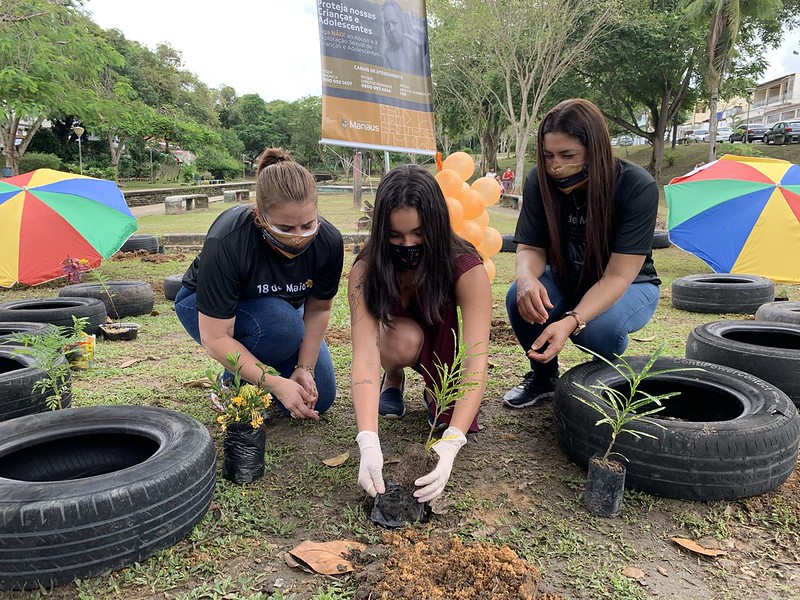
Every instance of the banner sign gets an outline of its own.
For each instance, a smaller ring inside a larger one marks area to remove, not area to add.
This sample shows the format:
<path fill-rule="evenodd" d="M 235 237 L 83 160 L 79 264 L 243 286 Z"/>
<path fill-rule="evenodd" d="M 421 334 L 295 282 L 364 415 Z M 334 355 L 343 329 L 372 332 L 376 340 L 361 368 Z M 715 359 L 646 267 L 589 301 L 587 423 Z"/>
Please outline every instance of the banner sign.
<path fill-rule="evenodd" d="M 322 70 L 322 143 L 372 149 L 433 155 L 436 151 L 425 0 L 317 0 Z"/>

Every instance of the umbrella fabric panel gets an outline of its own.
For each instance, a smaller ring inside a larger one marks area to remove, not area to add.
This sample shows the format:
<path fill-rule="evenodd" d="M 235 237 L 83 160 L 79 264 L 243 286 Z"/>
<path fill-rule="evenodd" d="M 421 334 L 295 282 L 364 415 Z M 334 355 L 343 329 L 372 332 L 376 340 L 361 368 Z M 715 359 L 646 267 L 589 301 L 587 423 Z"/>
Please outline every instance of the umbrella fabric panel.
<path fill-rule="evenodd" d="M 770 190 L 765 190 L 759 193 L 735 199 L 713 207 L 669 230 L 669 237 L 673 244 L 701 258 L 716 272 L 730 272 L 750 234 L 751 230 L 759 218 L 771 195 Z M 759 196 L 756 202 L 754 196 Z"/>
<path fill-rule="evenodd" d="M 669 185 L 680 183 L 688 179 L 695 181 L 730 179 L 740 181 L 750 181 L 758 183 L 773 184 L 778 181 L 785 171 L 788 164 L 778 165 L 750 164 L 740 161 L 725 160 L 726 156 L 718 160 L 696 169 L 685 175 L 674 178 L 670 181 Z"/>
<path fill-rule="evenodd" d="M 66 196 L 89 198 L 97 203 L 116 210 L 129 217 L 133 217 L 123 195 L 114 182 L 85 178 L 83 179 L 70 179 L 37 186 L 32 190 L 40 199 L 45 193 L 49 195 L 62 194 Z"/>
<path fill-rule="evenodd" d="M 752 198 L 755 203 L 760 203 L 759 210 L 766 202 L 775 186 L 775 183 L 766 183 L 743 181 L 717 180 L 685 181 L 674 187 L 672 183 L 665 187 L 668 209 L 668 221 L 667 226 L 669 230 L 695 217 L 722 204 L 741 197 Z"/>
<path fill-rule="evenodd" d="M 800 261 L 800 218 L 792 208 L 792 200 L 795 207 L 800 207 L 800 197 L 785 190 L 776 189 L 750 234 L 739 256 L 731 268 L 731 272 L 746 273 L 758 273 L 775 281 L 796 282 L 800 279 L 787 274 L 797 270 L 797 266 Z M 782 235 L 776 235 L 775 231 L 783 231 Z"/>
<path fill-rule="evenodd" d="M 19 251 L 18 247 L 19 235 L 19 226 L 24 205 L 25 192 L 18 192 L 0 205 L 0 257 L 4 257 L 0 264 L 0 286 L 8 287 L 14 284 L 18 278 Z"/>
<path fill-rule="evenodd" d="M 62 217 L 45 204 L 32 197 L 27 198 L 22 215 L 22 232 L 19 237 L 19 266 L 17 279 L 31 286 L 66 275 L 61 264 L 67 257 L 88 259 L 90 267 L 98 267 L 101 262 L 101 255 L 82 234 L 73 227 Z M 24 225 L 28 219 L 36 223 L 36 235 L 26 235 Z"/>
<path fill-rule="evenodd" d="M 127 238 L 138 229 L 138 223 L 128 209 L 127 215 L 112 207 L 85 197 L 43 191 L 38 187 L 35 193 L 37 199 L 63 218 L 67 223 L 81 234 L 101 256 L 109 256 L 118 250 Z M 38 213 L 31 213 L 31 218 L 38 218 Z M 26 224 L 23 220 L 22 227 L 24 232 Z M 76 259 L 84 256 L 70 255 Z M 24 218 L 28 218 L 27 213 Z"/>

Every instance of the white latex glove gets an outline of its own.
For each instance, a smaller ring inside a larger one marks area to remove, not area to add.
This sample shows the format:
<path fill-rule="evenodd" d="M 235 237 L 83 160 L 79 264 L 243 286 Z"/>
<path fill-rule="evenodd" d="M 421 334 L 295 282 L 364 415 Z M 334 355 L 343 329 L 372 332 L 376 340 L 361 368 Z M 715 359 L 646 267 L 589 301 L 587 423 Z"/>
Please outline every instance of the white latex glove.
<path fill-rule="evenodd" d="M 367 493 L 373 497 L 378 493 L 385 494 L 385 487 L 382 474 L 383 458 L 378 435 L 374 432 L 370 431 L 360 431 L 356 438 L 360 451 L 360 465 L 359 469 L 358 482 Z"/>
<path fill-rule="evenodd" d="M 433 450 L 439 455 L 439 461 L 433 471 L 415 481 L 415 485 L 422 488 L 414 492 L 414 495 L 420 503 L 427 502 L 439 497 L 443 492 L 451 473 L 453 462 L 458 452 L 467 442 L 465 434 L 456 427 L 449 427 L 443 434 L 441 439 L 433 446 Z"/>

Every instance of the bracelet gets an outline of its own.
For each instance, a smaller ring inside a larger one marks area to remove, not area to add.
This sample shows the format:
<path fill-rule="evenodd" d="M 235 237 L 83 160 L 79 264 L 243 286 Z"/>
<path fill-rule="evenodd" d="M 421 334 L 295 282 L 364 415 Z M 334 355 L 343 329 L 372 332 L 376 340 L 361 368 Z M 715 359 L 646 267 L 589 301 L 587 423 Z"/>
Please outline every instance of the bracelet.
<path fill-rule="evenodd" d="M 563 314 L 564 317 L 568 316 L 573 318 L 576 323 L 576 327 L 573 331 L 571 335 L 575 336 L 579 334 L 586 326 L 586 324 L 580 316 L 579 314 L 574 311 L 568 311 Z"/>
<path fill-rule="evenodd" d="M 294 369 L 303 369 L 309 372 L 313 378 L 315 376 L 314 372 L 314 368 L 311 366 L 303 363 L 299 363 L 295 365 Z"/>

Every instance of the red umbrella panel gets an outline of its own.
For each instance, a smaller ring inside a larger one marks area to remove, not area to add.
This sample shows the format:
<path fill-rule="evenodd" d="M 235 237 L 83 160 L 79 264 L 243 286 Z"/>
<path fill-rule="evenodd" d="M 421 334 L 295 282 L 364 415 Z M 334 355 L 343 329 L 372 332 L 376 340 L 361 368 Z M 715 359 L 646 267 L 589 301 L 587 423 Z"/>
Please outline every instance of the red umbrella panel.
<path fill-rule="evenodd" d="M 41 169 L 24 174 L 0 180 L 0 286 L 8 287 L 17 282 L 34 285 L 64 276 L 63 264 L 66 258 L 86 259 L 91 267 L 96 267 L 106 258 L 118 250 L 129 236 L 138 229 L 138 224 L 127 205 L 121 191 L 114 182 L 45 169 Z"/>
<path fill-rule="evenodd" d="M 716 272 L 757 274 L 781 282 L 800 282 L 800 167 L 784 160 L 726 155 L 720 159 L 673 180 L 664 188 L 668 206 L 668 225 L 670 241 L 679 247 L 701 258 Z"/>

